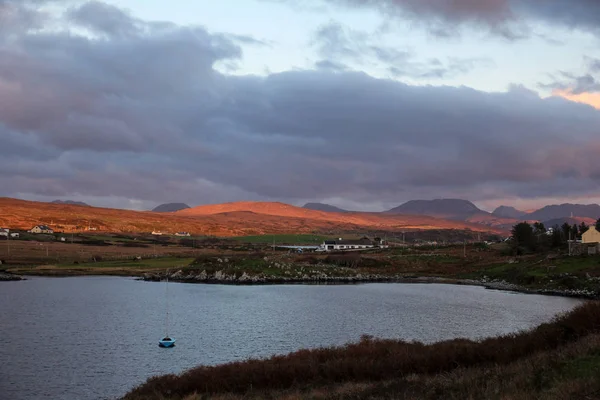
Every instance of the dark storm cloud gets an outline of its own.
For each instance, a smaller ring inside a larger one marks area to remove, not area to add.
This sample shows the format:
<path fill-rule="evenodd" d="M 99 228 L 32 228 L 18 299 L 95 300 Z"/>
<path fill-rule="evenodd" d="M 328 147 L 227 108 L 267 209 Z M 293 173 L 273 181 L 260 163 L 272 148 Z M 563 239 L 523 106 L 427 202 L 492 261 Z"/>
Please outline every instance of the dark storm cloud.
<path fill-rule="evenodd" d="M 461 26 L 466 25 L 487 29 L 493 33 L 510 40 L 522 39 L 531 35 L 531 31 L 528 27 L 528 23 L 535 21 L 541 21 L 549 24 L 563 27 L 580 29 L 600 33 L 600 1 L 594 0 L 431 0 L 315 0 L 316 3 L 323 2 L 336 5 L 377 9 L 388 15 L 407 18 L 424 23 L 434 35 L 442 37 L 453 36 L 459 33 Z M 295 4 L 300 0 L 279 0 L 283 2 Z"/>
<path fill-rule="evenodd" d="M 415 54 L 410 50 L 391 47 L 377 44 L 379 34 L 370 34 L 345 27 L 337 22 L 333 21 L 320 27 L 315 33 L 311 43 L 317 49 L 317 53 L 322 59 L 315 64 L 318 69 L 335 70 L 350 69 L 347 64 L 362 65 L 382 65 L 393 77 L 408 77 L 418 79 L 440 79 L 465 74 L 478 67 L 492 67 L 493 63 L 489 60 L 481 58 L 464 59 L 454 58 L 443 61 L 436 59 L 424 61 L 417 60 Z"/>
<path fill-rule="evenodd" d="M 54 30 L 40 31 L 14 30 L 10 40 L 0 35 L 0 168 L 5 172 L 0 179 L 0 195 L 28 194 L 37 197 L 137 199 L 147 202 L 185 201 L 192 204 L 245 199 L 276 199 L 286 201 L 333 198 L 368 204 L 390 204 L 416 197 L 464 196 L 476 201 L 518 194 L 527 198 L 543 195 L 584 195 L 597 190 L 600 165 L 595 161 L 600 150 L 600 111 L 558 98 L 540 99 L 535 93 L 516 86 L 506 93 L 486 93 L 462 87 L 412 86 L 345 70 L 340 64 L 322 60 L 321 70 L 284 72 L 263 77 L 225 75 L 213 69 L 216 62 L 236 61 L 242 50 L 225 34 L 212 34 L 200 28 L 141 21 L 114 8 L 86 15 L 86 7 L 99 7 L 94 2 L 69 10 L 70 23 L 88 29 L 92 36 Z M 367 49 L 375 60 L 390 64 L 403 56 L 395 49 L 372 50 L 371 42 L 351 33 L 343 58 L 351 59 L 354 51 Z M 428 67 L 451 68 L 452 62 L 429 60 Z M 464 59 L 452 67 L 462 73 L 463 65 Z M 335 29 L 325 36 L 339 40 Z"/>

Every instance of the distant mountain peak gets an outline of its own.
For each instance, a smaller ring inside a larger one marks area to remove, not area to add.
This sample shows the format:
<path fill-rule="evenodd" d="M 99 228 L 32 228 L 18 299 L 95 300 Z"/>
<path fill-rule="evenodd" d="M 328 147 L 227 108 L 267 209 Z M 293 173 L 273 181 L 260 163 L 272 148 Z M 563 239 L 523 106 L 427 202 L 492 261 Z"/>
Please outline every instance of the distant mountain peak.
<path fill-rule="evenodd" d="M 340 212 L 344 213 L 349 211 L 328 204 L 320 203 L 306 203 L 302 208 L 319 211 L 330 212 Z"/>
<path fill-rule="evenodd" d="M 183 203 L 167 203 L 159 205 L 152 210 L 154 212 L 174 212 L 190 208 L 187 204 Z"/>
<path fill-rule="evenodd" d="M 481 210 L 470 201 L 461 199 L 434 199 L 432 200 L 411 200 L 399 206 L 387 211 L 387 213 L 396 214 L 423 215 L 447 217 L 453 219 L 464 219 L 474 214 L 483 213 L 487 214 L 486 212 Z"/>
<path fill-rule="evenodd" d="M 502 205 L 498 207 L 491 214 L 499 218 L 518 219 L 522 217 L 527 213 L 510 206 L 504 206 Z"/>
<path fill-rule="evenodd" d="M 55 200 L 50 203 L 56 204 L 71 205 L 88 206 L 89 208 L 89 204 L 83 202 L 68 200 Z"/>

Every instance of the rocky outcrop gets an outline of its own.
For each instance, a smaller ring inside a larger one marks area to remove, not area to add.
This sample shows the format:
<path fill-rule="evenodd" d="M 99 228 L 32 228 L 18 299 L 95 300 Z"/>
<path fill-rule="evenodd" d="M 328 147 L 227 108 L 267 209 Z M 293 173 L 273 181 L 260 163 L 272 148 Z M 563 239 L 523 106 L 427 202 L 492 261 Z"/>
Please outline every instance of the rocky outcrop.
<path fill-rule="evenodd" d="M 382 282 L 399 282 L 405 279 L 411 279 L 401 276 L 369 275 L 363 275 L 359 274 L 350 276 L 329 276 L 323 273 L 311 274 L 306 273 L 300 277 L 284 276 L 269 276 L 264 274 L 250 275 L 246 272 L 235 274 L 228 274 L 221 270 L 209 274 L 205 269 L 197 273 L 191 272 L 186 274 L 181 270 L 173 273 L 149 273 L 144 275 L 141 279 L 147 281 L 163 281 L 168 277 L 169 281 L 189 283 L 240 284 L 266 284 L 317 283 L 330 283 L 334 284 L 349 283 Z"/>
<path fill-rule="evenodd" d="M 23 280 L 25 279 L 21 277 L 13 274 L 2 272 L 0 272 L 0 282 L 3 281 L 16 281 Z"/>

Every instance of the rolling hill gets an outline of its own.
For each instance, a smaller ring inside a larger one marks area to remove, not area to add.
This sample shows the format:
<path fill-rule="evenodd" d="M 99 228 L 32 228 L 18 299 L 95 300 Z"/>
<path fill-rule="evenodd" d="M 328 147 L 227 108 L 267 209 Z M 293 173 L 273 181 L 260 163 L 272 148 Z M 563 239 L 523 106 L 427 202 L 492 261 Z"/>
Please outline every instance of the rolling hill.
<path fill-rule="evenodd" d="M 480 225 L 457 221 L 451 221 L 424 216 L 386 215 L 379 213 L 335 213 L 310 210 L 281 203 L 257 202 L 241 202 L 202 206 L 182 210 L 172 213 L 159 213 L 148 211 L 137 211 L 34 202 L 0 197 L 0 226 L 16 229 L 29 229 L 36 224 L 46 224 L 58 231 L 70 232 L 81 231 L 89 226 L 108 232 L 150 232 L 157 229 L 166 232 L 187 231 L 197 235 L 234 236 L 287 233 L 322 233 L 380 231 L 397 232 L 405 230 L 439 230 L 444 229 L 467 230 L 505 234 L 505 231 Z"/>

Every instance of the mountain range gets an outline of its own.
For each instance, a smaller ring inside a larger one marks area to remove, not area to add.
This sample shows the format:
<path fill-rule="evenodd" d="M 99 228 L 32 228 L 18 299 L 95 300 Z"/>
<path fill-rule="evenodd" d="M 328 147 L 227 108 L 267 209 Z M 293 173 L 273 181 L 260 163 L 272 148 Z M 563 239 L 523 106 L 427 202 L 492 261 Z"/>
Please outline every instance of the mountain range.
<path fill-rule="evenodd" d="M 37 224 L 47 224 L 66 232 L 79 230 L 83 224 L 95 227 L 100 231 L 125 232 L 148 232 L 156 229 L 166 231 L 187 231 L 197 234 L 223 236 L 289 233 L 315 233 L 332 234 L 338 232 L 396 232 L 412 230 L 468 230 L 506 235 L 515 224 L 521 221 L 541 221 L 547 226 L 560 225 L 564 222 L 593 224 L 600 215 L 600 206 L 573 204 L 550 205 L 534 211 L 524 212 L 508 206 L 499 207 L 491 213 L 480 209 L 470 201 L 459 199 L 413 200 L 383 212 L 354 212 L 321 203 L 309 203 L 302 207 L 276 202 L 237 202 L 190 207 L 182 203 L 171 203 L 155 208 L 156 211 L 137 211 L 91 207 L 80 207 L 86 203 L 67 201 L 58 201 L 49 203 L 35 202 L 0 197 L 0 226 L 28 229 Z"/>
<path fill-rule="evenodd" d="M 274 202 L 239 202 L 199 206 L 166 213 L 147 211 L 138 211 L 92 207 L 83 207 L 67 204 L 45 203 L 6 198 L 0 198 L 0 226 L 16 229 L 28 229 L 39 224 L 49 225 L 57 231 L 76 232 L 90 226 L 100 231 L 119 232 L 150 232 L 157 229 L 166 232 L 186 231 L 198 235 L 223 236 L 238 236 L 268 234 L 299 233 L 331 235 L 341 233 L 369 233 L 440 230 L 467 231 L 505 235 L 505 230 L 464 221 L 454 221 L 419 215 L 395 215 L 380 213 L 356 212 L 341 213 L 312 210 L 287 204 Z"/>
<path fill-rule="evenodd" d="M 405 202 L 399 206 L 383 212 L 384 214 L 401 215 L 427 216 L 449 220 L 476 223 L 499 228 L 508 229 L 520 221 L 541 222 L 548 226 L 561 225 L 565 222 L 571 224 L 584 222 L 588 225 L 595 222 L 600 216 L 600 205 L 594 204 L 585 205 L 568 203 L 557 205 L 549 205 L 533 211 L 522 211 L 510 206 L 500 206 L 491 213 L 480 209 L 470 201 L 461 199 L 435 199 L 431 200 L 413 200 Z M 336 211 L 337 207 L 315 202 L 322 211 Z"/>

